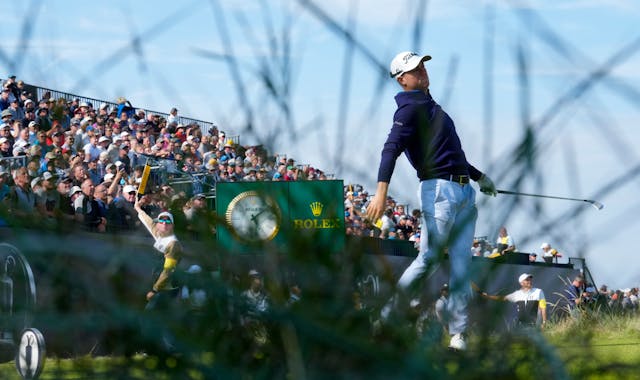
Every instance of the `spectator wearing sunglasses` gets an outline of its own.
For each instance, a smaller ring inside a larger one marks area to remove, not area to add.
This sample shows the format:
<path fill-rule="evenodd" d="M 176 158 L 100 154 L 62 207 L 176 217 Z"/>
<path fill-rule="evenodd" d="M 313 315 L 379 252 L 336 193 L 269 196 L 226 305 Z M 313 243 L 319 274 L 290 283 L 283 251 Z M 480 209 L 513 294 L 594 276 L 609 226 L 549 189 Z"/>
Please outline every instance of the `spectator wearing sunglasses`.
<path fill-rule="evenodd" d="M 164 309 L 169 305 L 171 300 L 178 294 L 178 288 L 172 283 L 172 278 L 177 266 L 181 259 L 183 250 L 181 245 L 174 233 L 174 219 L 172 214 L 168 212 L 161 212 L 156 219 L 152 219 L 142 208 L 137 197 L 134 206 L 138 214 L 138 218 L 151 234 L 155 240 L 154 247 L 164 258 L 162 268 L 160 269 L 151 289 L 146 296 L 148 302 L 147 309 L 155 309 L 160 310 Z"/>

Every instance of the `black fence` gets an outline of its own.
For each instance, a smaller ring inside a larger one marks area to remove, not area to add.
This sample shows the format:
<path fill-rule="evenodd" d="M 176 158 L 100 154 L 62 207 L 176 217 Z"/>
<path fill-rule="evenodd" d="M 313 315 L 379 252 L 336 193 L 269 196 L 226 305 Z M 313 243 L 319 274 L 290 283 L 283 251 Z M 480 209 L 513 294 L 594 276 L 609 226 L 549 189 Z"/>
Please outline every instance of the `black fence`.
<path fill-rule="evenodd" d="M 30 84 L 25 84 L 25 90 L 31 94 L 31 98 L 35 101 L 36 100 L 42 99 L 45 93 L 50 93 L 52 99 L 57 99 L 64 98 L 67 102 L 77 98 L 81 102 L 85 102 L 90 103 L 96 110 L 102 103 L 106 104 L 110 107 L 118 107 L 117 103 L 110 101 L 73 94 L 57 90 L 47 88 Z M 177 122 L 184 125 L 195 124 L 199 125 L 203 133 L 208 133 L 208 131 L 216 125 L 212 122 L 187 117 L 181 116 L 177 116 Z M 147 114 L 156 114 L 166 119 L 170 114 L 135 106 L 134 108 L 142 110 Z M 240 135 L 230 135 L 226 138 L 233 140 L 235 144 L 240 144 Z"/>

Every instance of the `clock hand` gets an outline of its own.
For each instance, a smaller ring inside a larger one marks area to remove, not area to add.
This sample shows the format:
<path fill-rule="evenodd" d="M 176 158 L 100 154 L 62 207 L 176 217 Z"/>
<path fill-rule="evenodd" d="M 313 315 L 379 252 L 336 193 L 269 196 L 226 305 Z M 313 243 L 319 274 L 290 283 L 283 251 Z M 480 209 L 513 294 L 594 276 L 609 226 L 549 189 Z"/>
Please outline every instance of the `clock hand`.
<path fill-rule="evenodd" d="M 252 217 L 250 218 L 254 223 L 258 224 L 257 219 L 257 217 L 266 211 L 267 211 L 267 208 L 264 208 L 256 214 L 252 215 Z"/>

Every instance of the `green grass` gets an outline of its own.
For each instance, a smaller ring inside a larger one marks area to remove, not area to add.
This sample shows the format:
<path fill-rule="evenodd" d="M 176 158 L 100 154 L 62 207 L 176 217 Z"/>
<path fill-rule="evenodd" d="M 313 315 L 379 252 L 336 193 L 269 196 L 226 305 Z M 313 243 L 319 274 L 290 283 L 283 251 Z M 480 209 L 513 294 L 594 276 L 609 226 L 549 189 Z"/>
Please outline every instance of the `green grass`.
<path fill-rule="evenodd" d="M 485 368 L 478 368 L 479 373 L 485 374 L 496 373 L 496 378 L 503 378 L 506 367 L 512 367 L 511 373 L 514 378 L 530 379 L 536 378 L 532 371 L 541 363 L 546 364 L 544 355 L 549 354 L 560 358 L 569 377 L 573 379 L 636 379 L 640 373 L 640 316 L 613 316 L 605 314 L 581 316 L 581 318 L 562 321 L 548 326 L 543 333 L 544 338 L 549 345 L 550 352 L 542 354 L 528 354 L 533 340 L 509 340 L 507 336 L 497 335 L 492 336 L 485 351 L 470 351 L 461 359 L 448 357 L 446 361 L 447 371 L 453 379 L 457 377 L 470 378 L 464 367 L 471 360 L 482 364 Z M 121 378 L 134 379 L 163 379 L 184 378 L 197 380 L 207 378 L 203 369 L 209 367 L 215 361 L 212 355 L 204 354 L 196 361 L 200 367 L 180 371 L 179 376 L 171 370 L 177 363 L 169 361 L 162 363 L 155 357 L 137 355 L 130 359 L 115 357 L 97 357 L 85 356 L 74 359 L 47 358 L 41 379 L 117 379 Z M 0 379 L 20 379 L 13 362 L 0 364 Z M 500 358 L 494 362 L 483 357 L 488 352 L 495 352 L 501 350 Z"/>

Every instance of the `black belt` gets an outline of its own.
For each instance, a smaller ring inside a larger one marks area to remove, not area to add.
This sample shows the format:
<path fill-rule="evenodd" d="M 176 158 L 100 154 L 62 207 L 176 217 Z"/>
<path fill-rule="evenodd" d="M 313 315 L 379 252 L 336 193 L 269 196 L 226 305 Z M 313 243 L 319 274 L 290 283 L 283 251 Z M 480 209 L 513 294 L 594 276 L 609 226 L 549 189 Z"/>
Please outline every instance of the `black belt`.
<path fill-rule="evenodd" d="M 468 175 L 457 175 L 454 174 L 450 175 L 445 175 L 437 176 L 436 178 L 442 179 L 461 184 L 462 185 L 469 184 L 470 180 L 470 176 Z"/>

